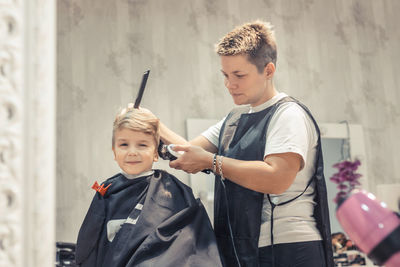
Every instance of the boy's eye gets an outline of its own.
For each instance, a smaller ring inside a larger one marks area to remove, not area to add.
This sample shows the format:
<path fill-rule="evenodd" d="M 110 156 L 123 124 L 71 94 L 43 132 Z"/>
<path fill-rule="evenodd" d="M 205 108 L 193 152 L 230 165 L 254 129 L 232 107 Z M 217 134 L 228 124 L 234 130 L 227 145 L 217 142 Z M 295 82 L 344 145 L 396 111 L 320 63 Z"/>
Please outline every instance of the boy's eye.
<path fill-rule="evenodd" d="M 127 146 L 129 144 L 125 143 L 121 143 L 120 146 Z"/>
<path fill-rule="evenodd" d="M 141 147 L 147 147 L 147 144 L 142 143 L 138 145 Z"/>
<path fill-rule="evenodd" d="M 237 74 L 236 77 L 241 78 L 245 77 L 245 75 L 241 75 Z"/>

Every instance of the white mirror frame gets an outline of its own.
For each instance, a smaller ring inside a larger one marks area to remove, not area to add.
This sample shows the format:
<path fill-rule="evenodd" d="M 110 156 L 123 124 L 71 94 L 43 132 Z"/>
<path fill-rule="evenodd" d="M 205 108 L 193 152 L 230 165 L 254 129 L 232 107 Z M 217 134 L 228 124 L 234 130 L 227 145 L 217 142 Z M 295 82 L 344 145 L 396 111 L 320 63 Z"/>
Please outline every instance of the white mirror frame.
<path fill-rule="evenodd" d="M 359 159 L 362 163 L 357 171 L 359 173 L 363 176 L 360 179 L 361 187 L 369 192 L 369 186 L 368 181 L 367 170 L 366 153 L 364 139 L 364 135 L 363 130 L 361 125 L 357 124 L 348 124 L 349 129 L 347 130 L 346 124 L 340 123 L 321 123 L 319 125 L 322 138 L 331 139 L 344 139 L 349 138 L 350 150 L 353 159 Z"/>
<path fill-rule="evenodd" d="M 1 1 L 0 8 L 1 35 L 0 42 L 0 200 L 0 266 L 17 267 L 27 266 L 34 267 L 46 267 L 55 266 L 55 128 L 56 56 L 56 1 L 52 0 L 33 1 L 29 0 L 14 0 L 12 1 Z"/>

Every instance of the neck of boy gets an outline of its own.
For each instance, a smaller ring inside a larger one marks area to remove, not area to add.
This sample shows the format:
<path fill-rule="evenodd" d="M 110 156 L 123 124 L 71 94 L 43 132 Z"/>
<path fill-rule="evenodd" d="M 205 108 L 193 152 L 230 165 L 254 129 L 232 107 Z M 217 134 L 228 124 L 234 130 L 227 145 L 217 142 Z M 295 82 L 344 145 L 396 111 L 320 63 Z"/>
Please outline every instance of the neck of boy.
<path fill-rule="evenodd" d="M 128 179 L 133 179 L 151 175 L 155 172 L 152 170 L 146 171 L 139 174 L 128 174 L 121 170 L 121 174 L 122 174 Z"/>

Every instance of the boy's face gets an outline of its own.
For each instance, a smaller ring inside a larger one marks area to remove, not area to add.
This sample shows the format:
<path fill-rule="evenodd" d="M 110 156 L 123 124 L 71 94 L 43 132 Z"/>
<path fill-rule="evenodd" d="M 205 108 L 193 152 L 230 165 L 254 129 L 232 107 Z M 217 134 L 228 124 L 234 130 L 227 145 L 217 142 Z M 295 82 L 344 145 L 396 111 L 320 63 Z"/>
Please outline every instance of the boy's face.
<path fill-rule="evenodd" d="M 141 132 L 123 128 L 124 129 L 117 130 L 114 134 L 115 140 L 115 144 L 113 148 L 115 159 L 122 170 L 126 173 L 131 175 L 135 175 L 152 169 L 153 162 L 157 161 L 158 157 L 157 150 L 155 146 L 154 137 L 151 135 Z"/>
<path fill-rule="evenodd" d="M 245 55 L 236 55 L 232 56 L 220 56 L 221 62 L 222 72 L 225 77 L 225 85 L 229 91 L 236 105 L 250 104 L 252 106 L 256 106 L 261 104 L 268 100 L 271 96 L 271 92 L 267 82 L 269 76 L 266 69 L 261 73 L 259 73 L 257 67 L 249 61 Z"/>

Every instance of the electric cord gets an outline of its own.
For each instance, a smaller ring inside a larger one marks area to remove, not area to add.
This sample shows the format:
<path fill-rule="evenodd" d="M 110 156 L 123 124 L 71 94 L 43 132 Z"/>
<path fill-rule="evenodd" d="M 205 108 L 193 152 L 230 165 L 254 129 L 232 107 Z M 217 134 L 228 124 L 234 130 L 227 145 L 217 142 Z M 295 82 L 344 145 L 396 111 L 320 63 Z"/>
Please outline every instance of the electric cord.
<path fill-rule="evenodd" d="M 239 267 L 241 267 L 241 266 L 238 255 L 237 254 L 236 247 L 234 242 L 232 229 L 230 221 L 229 211 L 227 195 L 226 190 L 225 184 L 221 176 L 220 179 L 219 179 L 222 185 L 224 194 L 225 202 L 226 202 L 228 225 L 229 232 L 231 239 L 234 252 L 235 258 L 237 262 Z"/>

